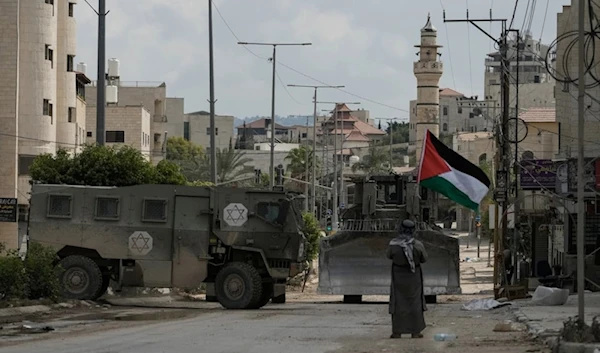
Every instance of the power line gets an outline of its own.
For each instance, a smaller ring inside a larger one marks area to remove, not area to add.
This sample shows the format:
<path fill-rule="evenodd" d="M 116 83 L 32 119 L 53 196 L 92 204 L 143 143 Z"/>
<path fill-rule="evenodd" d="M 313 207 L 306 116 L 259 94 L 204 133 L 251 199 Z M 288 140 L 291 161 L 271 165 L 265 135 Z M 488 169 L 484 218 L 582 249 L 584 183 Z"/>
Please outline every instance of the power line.
<path fill-rule="evenodd" d="M 468 42 L 469 62 L 469 68 L 470 82 L 471 96 L 475 95 L 474 94 L 473 85 L 473 79 L 472 58 L 471 46 L 470 33 L 470 23 L 466 23 L 467 28 Z M 467 13 L 467 15 L 469 11 L 468 0 L 465 0 Z"/>
<path fill-rule="evenodd" d="M 376 101 L 359 95 L 340 88 L 335 88 L 338 90 L 349 95 L 356 97 L 374 104 L 382 106 L 387 108 L 404 112 L 409 112 L 408 110 L 400 108 Z M 276 62 L 280 65 L 292 71 L 318 83 L 329 86 L 334 86 L 315 78 L 296 69 L 278 60 Z M 217 12 L 222 20 L 233 36 L 238 42 L 242 42 L 227 22 L 221 12 L 217 8 Z M 251 54 L 261 59 L 268 59 L 258 55 L 250 50 L 244 46 Z M 213 1 L 213 5 L 216 9 L 216 6 Z"/>
<path fill-rule="evenodd" d="M 450 67 L 451 76 L 452 78 L 453 86 L 456 90 L 458 88 L 456 84 L 455 76 L 454 71 L 452 58 L 450 44 L 449 36 L 449 32 L 447 23 L 444 23 L 446 31 L 445 32 L 446 41 L 448 50 L 448 55 Z M 442 8 L 442 10 L 445 10 L 442 0 L 440 0 L 440 4 Z"/>
<path fill-rule="evenodd" d="M 515 4 L 513 12 L 511 21 L 509 26 L 507 27 L 511 29 L 514 22 L 516 14 L 516 13 L 518 6 L 519 0 L 515 0 Z"/>
<path fill-rule="evenodd" d="M 296 103 L 300 105 L 306 105 L 302 103 L 295 99 L 289 91 L 286 84 L 284 83 L 279 74 L 277 70 L 276 72 L 275 70 L 276 76 L 283 87 L 285 91 L 292 100 Z"/>
<path fill-rule="evenodd" d="M 549 6 L 549 1 L 546 1 L 546 5 L 543 22 L 542 21 L 542 26 L 540 34 L 540 42 L 542 41 L 544 29 L 545 29 L 545 25 L 547 17 Z"/>

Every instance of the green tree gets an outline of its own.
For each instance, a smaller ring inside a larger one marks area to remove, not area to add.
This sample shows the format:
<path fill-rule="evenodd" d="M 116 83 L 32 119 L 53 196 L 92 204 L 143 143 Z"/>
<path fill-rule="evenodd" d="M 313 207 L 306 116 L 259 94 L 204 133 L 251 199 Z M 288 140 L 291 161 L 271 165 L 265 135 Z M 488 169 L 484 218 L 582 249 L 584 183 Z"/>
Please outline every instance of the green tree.
<path fill-rule="evenodd" d="M 402 122 L 392 121 L 386 129 L 389 138 L 390 128 L 391 126 L 393 133 L 392 139 L 393 143 L 405 143 L 409 141 L 409 124 L 406 122 Z"/>
<path fill-rule="evenodd" d="M 166 155 L 167 160 L 171 161 L 179 166 L 183 175 L 190 181 L 205 181 L 210 179 L 209 159 L 204 150 L 201 146 L 196 145 L 191 142 L 180 137 L 172 137 L 167 140 Z"/>
<path fill-rule="evenodd" d="M 309 262 L 317 258 L 319 252 L 319 248 L 320 234 L 321 230 L 317 218 L 311 213 L 303 213 L 302 217 L 303 219 L 303 225 L 302 230 L 307 238 L 309 244 L 307 249 L 305 249 L 307 258 Z"/>
<path fill-rule="evenodd" d="M 228 182 L 237 179 L 246 173 L 243 169 L 245 164 L 252 161 L 250 158 L 245 157 L 246 153 L 240 150 L 236 150 L 231 147 L 223 150 L 217 150 L 217 177 L 219 182 Z"/>
<path fill-rule="evenodd" d="M 285 159 L 289 163 L 286 168 L 290 173 L 291 177 L 296 179 L 305 180 L 307 168 L 310 170 L 314 167 L 319 168 L 319 161 L 317 157 L 316 161 L 316 165 L 313 166 L 313 152 L 311 148 L 306 146 L 300 146 L 299 148 L 295 148 L 289 151 Z"/>
<path fill-rule="evenodd" d="M 30 168 L 30 174 L 33 180 L 43 183 L 98 186 L 127 186 L 143 184 L 185 184 L 187 180 L 180 172 L 177 166 L 167 161 L 161 163 L 160 167 L 156 167 L 146 160 L 140 151 L 128 146 L 114 147 L 95 145 L 86 145 L 80 153 L 71 156 L 64 150 L 57 151 L 56 155 L 45 154 L 37 157 Z"/>
<path fill-rule="evenodd" d="M 389 163 L 389 154 L 381 148 L 377 146 L 372 145 L 369 149 L 369 154 L 365 156 L 358 162 L 351 167 L 354 172 L 361 171 L 369 175 L 374 175 L 386 173 L 390 172 Z"/>

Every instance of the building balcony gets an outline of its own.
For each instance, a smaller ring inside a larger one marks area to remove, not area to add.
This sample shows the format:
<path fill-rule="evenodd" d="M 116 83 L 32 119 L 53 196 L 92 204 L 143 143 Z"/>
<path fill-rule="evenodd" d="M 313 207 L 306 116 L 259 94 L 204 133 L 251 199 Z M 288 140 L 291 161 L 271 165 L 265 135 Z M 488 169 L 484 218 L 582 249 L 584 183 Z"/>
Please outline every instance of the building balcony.
<path fill-rule="evenodd" d="M 438 61 L 416 61 L 418 62 L 414 62 L 414 73 L 417 74 L 440 74 L 440 76 L 443 72 L 443 63 Z"/>

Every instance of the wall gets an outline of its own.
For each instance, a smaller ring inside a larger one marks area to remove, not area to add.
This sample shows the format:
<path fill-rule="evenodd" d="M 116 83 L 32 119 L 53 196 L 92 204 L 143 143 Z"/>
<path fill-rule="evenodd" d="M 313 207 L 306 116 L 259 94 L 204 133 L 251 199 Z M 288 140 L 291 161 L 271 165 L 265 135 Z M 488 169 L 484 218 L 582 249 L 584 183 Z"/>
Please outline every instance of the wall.
<path fill-rule="evenodd" d="M 19 39 L 20 35 L 19 16 L 20 1 L 10 0 L 0 0 L 0 49 L 0 122 L 0 164 L 0 197 L 11 198 L 17 198 L 17 183 L 18 129 L 19 101 Z M 18 248 L 18 223 L 0 223 L 0 242 L 5 243 L 8 248 Z"/>
<path fill-rule="evenodd" d="M 532 151 L 535 159 L 554 159 L 558 153 L 559 131 L 559 127 L 558 123 L 538 123 L 528 122 L 528 133 L 524 140 L 518 144 L 518 147 L 520 155 L 526 151 Z"/>
<path fill-rule="evenodd" d="M 166 113 L 167 119 L 166 130 L 168 133 L 168 137 L 183 137 L 184 131 L 184 122 L 185 118 L 184 109 L 184 98 L 172 98 L 166 97 Z"/>
<path fill-rule="evenodd" d="M 155 152 L 151 154 L 151 129 L 150 130 L 151 120 L 150 113 L 144 106 L 130 106 L 122 107 L 110 106 L 106 108 L 106 131 L 124 131 L 125 143 L 106 143 L 107 146 L 120 146 L 127 145 L 140 150 L 149 161 L 151 155 L 154 157 L 154 153 L 161 153 Z M 87 112 L 86 127 L 88 131 L 92 132 L 93 137 L 87 137 L 89 143 L 95 143 L 96 119 L 96 107 L 88 107 Z"/>
<path fill-rule="evenodd" d="M 206 149 L 210 148 L 210 134 L 206 132 L 210 125 L 210 115 L 186 114 L 184 119 L 190 123 L 190 141 L 198 145 L 202 146 Z M 215 126 L 218 130 L 216 136 L 216 148 L 221 150 L 229 148 L 230 141 L 234 147 L 235 145 L 235 140 L 233 140 L 234 132 L 234 116 L 215 116 Z"/>
<path fill-rule="evenodd" d="M 527 83 L 519 85 L 519 110 L 525 110 L 531 108 L 554 108 L 556 101 L 555 96 L 555 82 L 548 82 L 546 83 Z M 500 114 L 501 94 L 501 85 L 492 85 L 487 88 L 486 87 L 488 98 L 497 102 L 498 108 L 498 114 Z M 512 84 L 510 88 L 510 105 L 513 110 L 516 106 L 516 98 L 517 94 L 516 85 Z"/>
<path fill-rule="evenodd" d="M 455 151 L 475 165 L 479 165 L 480 158 L 485 154 L 486 160 L 489 162 L 493 161 L 493 157 L 495 153 L 495 140 L 491 132 L 481 132 L 477 133 L 461 133 L 453 135 L 453 148 Z"/>
<path fill-rule="evenodd" d="M 564 84 L 558 83 L 556 90 L 556 119 L 560 126 L 561 132 L 560 151 L 561 157 L 575 157 L 577 153 L 577 131 L 578 123 L 577 84 Z M 600 134 L 600 126 L 599 115 L 600 105 L 588 96 L 600 97 L 600 87 L 586 88 L 585 106 L 589 108 L 585 112 L 584 153 L 586 157 L 597 157 L 600 153 L 600 144 L 597 139 Z M 556 68 L 560 77 L 564 77 L 562 68 L 566 65 L 572 74 L 576 76 L 578 71 L 578 54 L 577 45 L 571 50 L 570 55 L 566 58 L 566 50 L 571 40 L 563 40 L 557 47 L 556 60 Z M 563 12 L 558 14 L 557 35 L 561 35 L 567 32 L 577 30 L 578 1 L 572 1 L 572 6 L 563 6 Z M 589 29 L 588 11 L 586 6 L 585 26 Z M 596 46 L 596 61 L 600 56 L 600 47 Z M 600 7 L 593 3 L 595 13 L 600 12 Z M 591 78 L 587 76 L 586 81 L 590 84 L 594 82 Z M 592 59 L 591 47 L 587 58 Z"/>

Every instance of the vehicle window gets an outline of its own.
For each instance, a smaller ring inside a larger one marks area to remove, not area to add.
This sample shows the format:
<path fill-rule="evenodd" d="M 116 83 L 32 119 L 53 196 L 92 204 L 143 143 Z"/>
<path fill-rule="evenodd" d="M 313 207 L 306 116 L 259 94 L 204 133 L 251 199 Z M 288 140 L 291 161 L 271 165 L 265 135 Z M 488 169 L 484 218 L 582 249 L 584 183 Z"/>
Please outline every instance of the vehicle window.
<path fill-rule="evenodd" d="M 72 211 L 72 197 L 69 195 L 49 195 L 48 201 L 47 212 L 47 217 L 52 218 L 70 218 Z"/>
<path fill-rule="evenodd" d="M 147 222 L 166 222 L 167 218 L 167 201 L 162 199 L 144 199 L 142 221 Z"/>
<path fill-rule="evenodd" d="M 98 220 L 118 220 L 120 215 L 119 198 L 113 197 L 97 197 L 96 202 L 95 218 Z"/>
<path fill-rule="evenodd" d="M 257 215 L 263 218 L 272 223 L 277 223 L 280 213 L 280 203 L 272 203 L 260 202 L 257 207 Z"/>

